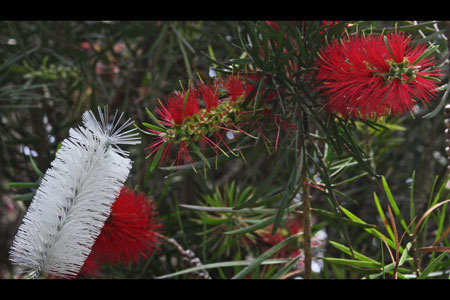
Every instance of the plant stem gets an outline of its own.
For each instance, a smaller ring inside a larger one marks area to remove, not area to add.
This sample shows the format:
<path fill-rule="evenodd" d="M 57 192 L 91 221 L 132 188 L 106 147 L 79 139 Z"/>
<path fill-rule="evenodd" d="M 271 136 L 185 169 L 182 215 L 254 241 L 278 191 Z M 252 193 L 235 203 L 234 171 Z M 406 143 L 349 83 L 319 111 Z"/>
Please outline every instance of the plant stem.
<path fill-rule="evenodd" d="M 305 267 L 305 279 L 312 279 L 312 273 L 311 266 L 312 262 L 311 239 L 311 225 L 310 204 L 310 200 L 309 187 L 307 183 L 306 169 L 303 165 L 302 176 L 302 198 L 304 207 L 303 208 L 303 224 L 304 246 L 304 251 L 305 257 L 304 261 Z"/>
<path fill-rule="evenodd" d="M 310 209 L 311 211 L 310 200 L 309 186 L 307 183 L 308 178 L 307 173 L 307 143 L 308 141 L 307 136 L 309 131 L 309 127 L 307 114 L 303 111 L 302 117 L 303 123 L 303 127 L 302 146 L 304 151 L 302 171 L 301 174 L 302 196 L 303 206 L 303 225 L 304 247 L 304 253 L 305 257 L 304 261 L 305 267 L 305 279 L 312 279 L 312 271 L 311 266 L 312 262 L 311 239 L 311 220 Z"/>

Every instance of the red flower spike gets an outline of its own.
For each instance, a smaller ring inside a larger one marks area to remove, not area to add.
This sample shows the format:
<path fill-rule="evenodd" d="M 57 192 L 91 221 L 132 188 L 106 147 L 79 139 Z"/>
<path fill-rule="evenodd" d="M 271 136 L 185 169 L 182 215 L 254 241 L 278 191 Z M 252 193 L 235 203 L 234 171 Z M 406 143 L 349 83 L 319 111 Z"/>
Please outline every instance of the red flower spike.
<path fill-rule="evenodd" d="M 216 107 L 218 104 L 218 88 L 216 80 L 212 86 L 202 83 L 199 84 L 197 88 L 199 96 L 202 98 L 205 107 L 208 112 L 210 111 L 212 107 Z"/>
<path fill-rule="evenodd" d="M 232 101 L 236 101 L 238 97 L 242 96 L 245 91 L 243 85 L 243 80 L 238 76 L 237 76 L 230 75 L 225 78 L 223 85 L 226 90 L 229 94 L 230 97 Z"/>
<path fill-rule="evenodd" d="M 198 112 L 200 108 L 196 98 L 197 94 L 196 90 L 190 90 L 182 92 L 175 92 L 170 95 L 166 101 L 165 106 L 161 105 L 156 111 L 162 116 L 162 120 L 164 125 L 171 126 L 172 122 L 178 125 L 184 121 L 186 117 L 191 116 Z M 187 98 L 186 97 L 186 93 L 188 93 Z M 187 102 L 185 104 L 185 97 Z"/>
<path fill-rule="evenodd" d="M 112 210 L 87 259 L 80 273 L 84 275 L 91 275 L 97 273 L 100 264 L 119 265 L 127 265 L 137 261 L 141 256 L 147 258 L 151 255 L 157 247 L 156 244 L 158 241 L 156 231 L 161 228 L 161 224 L 157 223 L 155 207 L 153 203 L 143 194 L 139 194 L 134 191 L 124 187 L 112 206 Z"/>
<path fill-rule="evenodd" d="M 429 57 L 416 61 L 427 49 L 425 45 L 412 45 L 411 37 L 407 37 L 402 33 L 391 33 L 386 36 L 386 41 L 382 35 L 354 36 L 341 40 L 334 40 L 319 53 L 319 70 L 317 74 L 317 89 L 328 99 L 326 106 L 331 112 L 335 112 L 346 118 L 365 119 L 387 115 L 394 115 L 410 111 L 414 106 L 417 99 L 427 105 L 437 93 L 437 86 L 436 81 L 429 78 L 443 75 L 439 70 L 431 70 L 434 61 Z"/>
<path fill-rule="evenodd" d="M 254 111 L 244 112 L 242 104 L 255 87 L 254 81 L 259 81 L 259 75 L 229 75 L 211 83 L 200 83 L 190 87 L 188 91 L 174 92 L 167 97 L 165 101 L 159 103 L 157 110 L 159 121 L 165 128 L 160 128 L 156 126 L 147 129 L 154 137 L 153 142 L 145 149 L 150 151 L 146 158 L 157 159 L 161 161 L 167 160 L 173 150 L 173 163 L 177 165 L 190 163 L 193 167 L 192 150 L 204 161 L 205 146 L 209 147 L 217 154 L 221 152 L 227 155 L 222 146 L 235 155 L 223 137 L 224 131 L 239 132 L 254 137 L 240 128 L 247 123 L 249 116 L 246 114 Z M 268 100 L 274 98 L 275 92 L 262 99 Z M 197 151 L 196 144 L 200 146 L 200 152 Z"/>

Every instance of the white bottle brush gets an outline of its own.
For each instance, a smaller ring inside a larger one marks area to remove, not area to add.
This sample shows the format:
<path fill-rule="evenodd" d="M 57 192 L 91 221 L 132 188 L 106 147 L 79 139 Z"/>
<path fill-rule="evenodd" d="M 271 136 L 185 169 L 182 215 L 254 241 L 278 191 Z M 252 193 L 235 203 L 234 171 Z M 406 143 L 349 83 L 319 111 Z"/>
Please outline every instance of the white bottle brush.
<path fill-rule="evenodd" d="M 110 212 L 111 207 L 129 174 L 132 162 L 128 157 L 128 153 L 118 147 L 122 144 L 134 145 L 141 143 L 135 128 L 124 131 L 133 122 L 129 119 L 119 126 L 123 114 L 115 113 L 112 121 L 108 123 L 108 111 L 99 109 L 100 123 L 95 117 L 92 111 L 85 112 L 82 117 L 84 125 L 69 130 L 69 137 L 62 142 L 61 148 L 57 151 L 55 159 L 45 174 L 39 187 L 31 203 L 10 249 L 10 260 L 20 266 L 21 271 L 28 274 L 30 278 L 36 278 L 42 273 L 52 274 L 62 278 L 75 277 L 82 267 Z"/>

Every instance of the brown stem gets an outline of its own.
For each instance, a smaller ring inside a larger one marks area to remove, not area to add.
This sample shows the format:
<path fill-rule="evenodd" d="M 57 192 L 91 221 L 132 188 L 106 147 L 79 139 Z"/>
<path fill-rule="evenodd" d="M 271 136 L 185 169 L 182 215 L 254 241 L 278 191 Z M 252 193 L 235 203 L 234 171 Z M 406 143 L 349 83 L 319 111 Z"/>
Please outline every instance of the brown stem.
<path fill-rule="evenodd" d="M 303 211 L 303 221 L 304 243 L 304 253 L 305 257 L 304 261 L 305 267 L 305 279 L 312 279 L 312 271 L 311 266 L 312 262 L 311 239 L 311 224 L 310 205 L 310 201 L 309 186 L 307 183 L 306 168 L 307 167 L 303 166 L 302 173 L 302 189 Z"/>
<path fill-rule="evenodd" d="M 304 258 L 305 271 L 304 275 L 306 279 L 312 279 L 312 270 L 311 266 L 312 262 L 311 239 L 311 216 L 310 212 L 311 208 L 310 203 L 310 195 L 308 182 L 307 169 L 307 161 L 306 157 L 308 138 L 307 140 L 307 135 L 309 131 L 309 127 L 307 114 L 303 112 L 303 128 L 302 137 L 303 157 L 301 177 L 302 190 L 303 212 L 303 220 L 304 250 L 305 260 Z"/>
<path fill-rule="evenodd" d="M 181 255 L 186 255 L 186 252 L 178 242 L 172 238 L 170 238 L 164 235 L 157 232 L 154 234 L 160 238 L 164 240 L 174 246 Z"/>

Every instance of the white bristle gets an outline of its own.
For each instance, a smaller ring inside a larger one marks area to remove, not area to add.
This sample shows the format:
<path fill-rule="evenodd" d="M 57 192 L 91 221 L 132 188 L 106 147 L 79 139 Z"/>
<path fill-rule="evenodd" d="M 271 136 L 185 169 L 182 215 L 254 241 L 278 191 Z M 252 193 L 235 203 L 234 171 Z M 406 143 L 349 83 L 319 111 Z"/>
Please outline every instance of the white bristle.
<path fill-rule="evenodd" d="M 45 174 L 14 239 L 10 252 L 10 258 L 12 262 L 20 266 L 22 272 L 28 273 L 29 277 L 36 278 L 41 273 L 51 274 L 60 277 L 74 277 L 81 269 L 110 212 L 111 207 L 129 174 L 132 162 L 128 157 L 128 152 L 122 150 L 116 145 L 121 144 L 133 145 L 140 143 L 137 133 L 130 133 L 134 130 L 121 132 L 132 123 L 129 119 L 123 125 L 116 129 L 118 123 L 122 116 L 116 120 L 117 112 L 110 125 L 107 121 L 107 111 L 102 112 L 99 108 L 101 122 L 97 121 L 92 111 L 88 111 L 83 114 L 83 125 L 75 129 L 70 129 L 68 138 L 63 141 L 61 148 L 57 151 L 55 159 Z"/>

